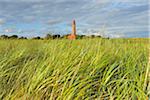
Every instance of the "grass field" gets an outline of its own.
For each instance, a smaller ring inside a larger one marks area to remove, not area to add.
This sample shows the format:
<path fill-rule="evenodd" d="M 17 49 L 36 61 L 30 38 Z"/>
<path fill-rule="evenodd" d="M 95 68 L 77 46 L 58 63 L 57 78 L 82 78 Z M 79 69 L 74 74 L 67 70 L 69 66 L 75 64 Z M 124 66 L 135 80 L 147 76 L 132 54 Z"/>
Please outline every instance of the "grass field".
<path fill-rule="evenodd" d="M 72 41 L 63 39 L 61 40 L 0 40 L 0 99 L 8 100 L 38 100 L 42 99 L 55 100 L 85 100 L 83 99 L 92 100 L 94 99 L 99 100 L 125 100 L 148 100 L 148 95 L 150 95 L 149 84 L 149 71 L 148 60 L 149 48 L 148 39 L 88 39 L 76 40 Z"/>

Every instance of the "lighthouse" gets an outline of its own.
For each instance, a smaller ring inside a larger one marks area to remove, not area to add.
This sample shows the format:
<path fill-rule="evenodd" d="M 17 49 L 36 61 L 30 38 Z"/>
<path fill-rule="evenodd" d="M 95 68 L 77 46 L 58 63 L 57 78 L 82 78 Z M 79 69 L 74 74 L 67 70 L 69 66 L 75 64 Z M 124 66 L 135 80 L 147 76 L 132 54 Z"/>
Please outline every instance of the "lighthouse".
<path fill-rule="evenodd" d="M 76 23 L 74 19 L 72 22 L 72 34 L 76 35 Z"/>
<path fill-rule="evenodd" d="M 77 39 L 76 38 L 76 23 L 74 19 L 72 22 L 72 32 L 69 36 L 68 34 L 68 39 L 73 40 Z"/>

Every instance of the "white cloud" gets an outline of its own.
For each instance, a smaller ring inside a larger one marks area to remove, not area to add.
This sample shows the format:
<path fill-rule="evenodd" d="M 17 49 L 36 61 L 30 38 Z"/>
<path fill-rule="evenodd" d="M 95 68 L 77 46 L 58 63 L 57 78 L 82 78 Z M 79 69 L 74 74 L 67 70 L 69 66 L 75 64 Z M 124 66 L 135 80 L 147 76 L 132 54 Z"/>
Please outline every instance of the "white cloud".
<path fill-rule="evenodd" d="M 0 25 L 3 25 L 5 22 L 5 20 L 0 18 Z"/>
<path fill-rule="evenodd" d="M 13 32 L 13 30 L 11 29 L 5 29 L 4 32 L 9 33 Z"/>
<path fill-rule="evenodd" d="M 48 25 L 52 25 L 57 24 L 63 21 L 60 19 L 50 19 L 52 20 L 48 20 L 47 23 Z"/>

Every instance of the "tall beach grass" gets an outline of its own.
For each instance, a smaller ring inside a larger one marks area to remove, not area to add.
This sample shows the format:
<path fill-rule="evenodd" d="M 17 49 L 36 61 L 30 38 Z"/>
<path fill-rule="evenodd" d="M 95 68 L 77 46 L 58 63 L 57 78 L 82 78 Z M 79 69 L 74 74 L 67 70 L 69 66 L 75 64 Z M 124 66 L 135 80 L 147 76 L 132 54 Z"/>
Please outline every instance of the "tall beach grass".
<path fill-rule="evenodd" d="M 85 100 L 83 99 L 92 100 L 94 99 L 99 100 L 132 100 L 146 100 L 150 94 L 150 88 L 149 84 L 150 80 L 149 73 L 150 71 L 148 62 L 149 46 L 148 39 L 85 39 L 72 41 L 63 39 L 61 40 L 0 40 L 0 99 L 9 100 L 73 100 Z"/>

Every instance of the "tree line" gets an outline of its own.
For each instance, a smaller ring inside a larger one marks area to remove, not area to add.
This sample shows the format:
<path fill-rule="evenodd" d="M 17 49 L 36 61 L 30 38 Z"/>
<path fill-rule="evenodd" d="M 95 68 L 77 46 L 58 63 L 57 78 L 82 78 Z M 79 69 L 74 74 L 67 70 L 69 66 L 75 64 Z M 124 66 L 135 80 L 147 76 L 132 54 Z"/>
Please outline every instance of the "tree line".
<path fill-rule="evenodd" d="M 35 37 L 30 38 L 33 39 L 40 40 L 45 39 L 67 39 L 68 33 L 67 35 L 53 34 L 55 35 L 49 34 L 48 34 L 44 37 L 37 36 Z M 12 35 L 10 36 L 6 35 L 2 35 L 1 34 L 0 39 L 30 39 L 28 38 L 23 36 L 19 37 L 18 35 Z M 89 35 L 91 36 L 83 35 L 77 35 L 77 39 L 90 38 L 104 38 L 102 36 L 98 35 Z"/>

